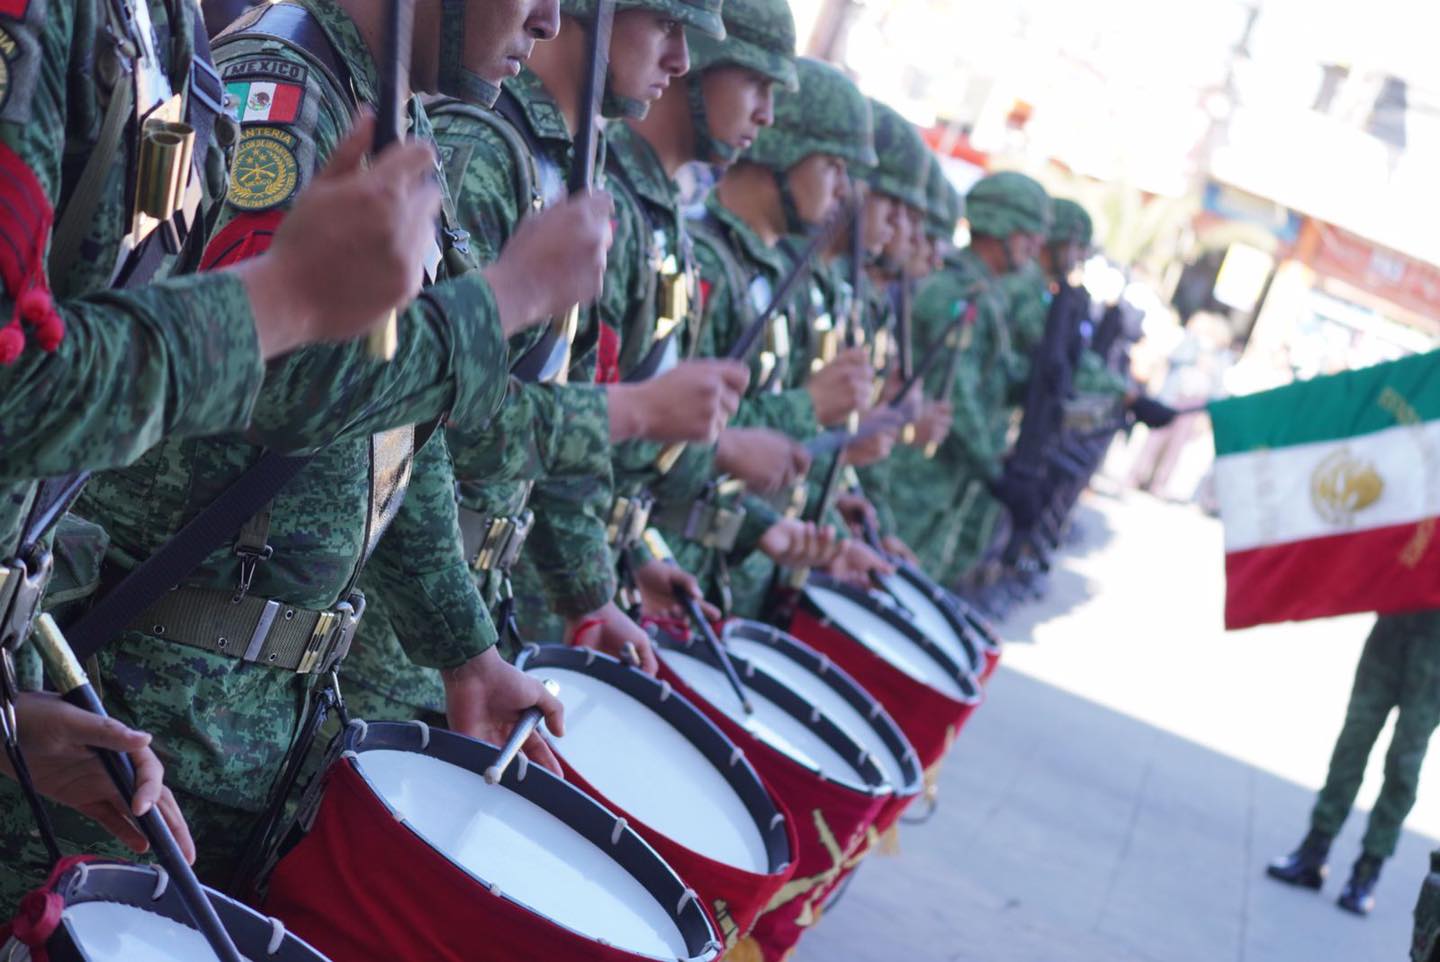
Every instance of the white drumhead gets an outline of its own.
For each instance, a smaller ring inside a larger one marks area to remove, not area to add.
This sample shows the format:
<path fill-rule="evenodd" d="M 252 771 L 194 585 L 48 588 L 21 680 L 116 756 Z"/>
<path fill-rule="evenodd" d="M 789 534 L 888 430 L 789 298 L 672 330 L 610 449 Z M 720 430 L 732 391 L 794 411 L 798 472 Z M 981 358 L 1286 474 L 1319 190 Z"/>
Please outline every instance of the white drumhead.
<path fill-rule="evenodd" d="M 548 667 L 542 671 L 560 682 L 560 696 L 566 711 L 566 737 L 555 742 L 567 762 L 615 804 L 660 833 L 713 860 L 754 873 L 765 874 L 770 870 L 764 839 L 749 810 L 721 772 L 685 735 L 635 697 L 584 672 Z"/>
<path fill-rule="evenodd" d="M 911 677 L 959 701 L 967 700 L 967 695 L 946 668 L 880 616 L 838 592 L 811 584 L 805 589 L 808 597 L 815 603 L 825 617 L 858 640 L 863 645 Z"/>
<path fill-rule="evenodd" d="M 922 589 L 900 575 L 895 575 L 885 579 L 885 585 L 911 614 L 917 627 L 958 664 L 974 670 L 977 666 L 956 630 L 937 603 Z"/>
<path fill-rule="evenodd" d="M 215 957 L 204 937 L 195 929 L 158 914 L 116 902 L 90 901 L 65 907 L 63 914 L 86 958 L 99 962 L 190 962 Z"/>
<path fill-rule="evenodd" d="M 752 689 L 746 691 L 755 713 L 747 718 L 722 670 L 675 650 L 665 650 L 662 659 L 694 691 L 769 747 L 841 784 L 863 791 L 867 791 L 865 779 L 851 761 L 843 757 L 800 720 Z"/>
<path fill-rule="evenodd" d="M 410 826 L 457 865 L 499 888 L 502 894 L 572 929 L 632 952 L 661 958 L 683 958 L 689 955 L 684 938 L 673 920 L 640 883 L 605 852 L 556 817 L 501 785 L 487 785 L 482 775 L 416 752 L 376 750 L 359 754 L 358 766 L 382 797 L 406 819 Z"/>
<path fill-rule="evenodd" d="M 727 647 L 777 678 L 823 712 L 871 754 L 891 785 L 904 786 L 907 779 L 900 762 L 868 719 L 821 678 L 771 646 L 738 636 L 727 637 Z"/>

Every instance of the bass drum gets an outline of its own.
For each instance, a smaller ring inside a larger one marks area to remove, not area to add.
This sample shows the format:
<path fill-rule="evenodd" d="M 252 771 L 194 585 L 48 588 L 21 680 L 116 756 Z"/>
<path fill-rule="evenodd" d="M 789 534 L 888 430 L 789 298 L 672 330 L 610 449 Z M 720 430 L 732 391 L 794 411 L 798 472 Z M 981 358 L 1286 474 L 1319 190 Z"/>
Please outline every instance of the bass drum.
<path fill-rule="evenodd" d="M 0 941 L 0 958 L 8 962 L 28 962 L 33 958 L 45 958 L 52 962 L 191 962 L 215 957 L 207 942 L 191 922 L 189 912 L 163 868 L 74 858 L 62 861 L 46 885 L 47 898 L 36 901 L 27 899 L 25 906 L 46 909 L 37 917 L 17 918 L 10 927 L 16 934 L 8 941 Z M 286 929 L 280 921 L 266 917 L 224 895 L 207 889 L 211 901 L 242 957 L 275 962 L 326 962 L 325 957 Z M 48 914 L 58 907 L 58 916 Z"/>
<path fill-rule="evenodd" d="M 908 616 L 866 592 L 821 574 L 813 573 L 798 600 L 788 631 L 800 640 L 835 661 L 883 705 L 901 727 L 927 771 L 938 762 L 981 701 L 981 689 L 975 677 L 918 628 Z"/>
<path fill-rule="evenodd" d="M 699 707 L 745 752 L 772 792 L 789 811 L 798 843 L 794 877 L 774 896 L 737 952 L 739 958 L 754 958 L 756 951 L 767 962 L 779 962 L 787 957 L 807 927 L 817 921 L 825 899 L 854 856 L 866 846 L 869 830 L 894 791 L 874 757 L 826 713 L 770 673 L 737 657 L 734 666 L 744 675 L 746 691 L 755 713 L 747 715 L 706 645 L 657 632 L 655 636 L 661 678 Z"/>
<path fill-rule="evenodd" d="M 718 726 L 670 686 L 593 649 L 527 646 L 516 663 L 521 670 L 557 680 L 566 712 L 567 736 L 552 743 L 569 782 L 585 790 L 635 828 L 702 897 L 729 948 L 748 934 L 758 914 L 793 873 L 794 830 L 750 763 Z"/>
<path fill-rule="evenodd" d="M 1000 660 L 1001 649 L 998 637 L 989 623 L 953 593 L 943 588 L 913 565 L 903 563 L 897 566 L 896 574 L 880 578 L 885 591 L 910 614 L 918 627 L 927 634 L 958 663 L 965 667 L 983 683 L 992 675 Z"/>
<path fill-rule="evenodd" d="M 654 959 L 708 961 L 718 958 L 722 944 L 698 897 L 625 821 L 583 792 L 520 756 L 496 785 L 487 784 L 482 774 L 499 754 L 491 745 L 419 723 L 369 723 L 354 721 L 337 738 L 338 755 L 325 772 L 318 799 L 308 796 L 301 815 L 307 834 L 278 862 L 264 907 L 332 956 L 345 962 L 535 962 L 578 959 L 614 962 Z"/>

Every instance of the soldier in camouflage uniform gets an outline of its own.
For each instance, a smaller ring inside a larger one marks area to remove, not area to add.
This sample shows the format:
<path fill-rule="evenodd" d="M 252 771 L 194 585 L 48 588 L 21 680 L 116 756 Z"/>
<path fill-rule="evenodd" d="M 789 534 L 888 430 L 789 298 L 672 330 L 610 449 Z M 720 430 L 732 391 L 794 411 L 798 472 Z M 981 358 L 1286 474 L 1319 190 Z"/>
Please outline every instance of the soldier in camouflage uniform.
<path fill-rule="evenodd" d="M 1343 725 L 1334 748 L 1327 777 L 1311 813 L 1311 829 L 1297 850 L 1267 867 L 1269 876 L 1291 884 L 1319 890 L 1325 876 L 1329 849 L 1349 813 L 1361 785 L 1370 753 L 1392 709 L 1398 711 L 1391 742 L 1386 755 L 1383 784 L 1363 837 L 1361 853 L 1337 902 L 1343 909 L 1363 916 L 1371 911 L 1383 861 L 1395 853 L 1404 820 L 1416 800 L 1421 769 L 1432 734 L 1440 723 L 1440 610 L 1378 617 L 1362 651 Z"/>
<path fill-rule="evenodd" d="M 416 557 L 404 551 L 408 542 L 432 543 L 435 528 L 457 529 L 448 456 L 440 434 L 411 454 L 419 423 L 443 413 L 457 426 L 484 425 L 505 400 L 505 338 L 572 302 L 594 295 L 607 237 L 608 197 L 580 198 L 516 233 L 500 262 L 476 272 L 450 230 L 436 268 L 447 276 L 399 314 L 399 350 L 390 364 L 376 363 L 360 346 L 311 348 L 294 353 L 268 370 L 247 434 L 162 444 L 131 467 L 96 480 L 80 504 L 81 512 L 104 523 L 111 537 L 110 561 L 130 568 L 215 497 L 269 446 L 320 450 L 262 513 L 101 652 L 99 679 L 111 712 L 124 722 L 153 732 L 173 788 L 197 836 L 201 877 L 223 885 L 244 847 L 318 676 L 343 654 L 360 599 L 351 592 L 367 555 L 391 522 L 375 560 L 408 588 L 390 597 L 436 627 L 413 638 L 411 658 L 446 669 L 454 728 L 483 737 L 502 738 L 522 710 L 539 703 L 553 726 L 560 723 L 560 704 L 498 658 L 482 628 L 486 612 L 455 539 L 448 557 Z M 378 70 L 357 18 L 381 36 L 380 10 L 354 0 L 272 4 L 248 16 L 219 43 L 217 60 L 242 125 L 230 192 L 204 261 L 215 268 L 264 250 L 281 222 L 301 215 L 292 198 L 332 154 L 358 103 L 373 103 Z M 5 892 L 11 896 L 45 860 L 7 798 Z M 507 32 L 487 36 L 488 74 L 499 80 L 513 47 L 546 30 L 539 1 Z M 104 851 L 106 845 L 89 822 L 56 812 L 57 827 L 68 848 Z M 535 262 L 558 268 L 549 286 L 525 283 Z M 417 100 L 409 109 L 417 137 L 428 137 L 428 120 Z M 283 96 L 246 97 L 255 82 L 288 87 Z M 423 237 L 439 252 L 437 233 L 396 234 L 393 244 Z M 415 75 L 435 74 L 417 42 Z M 407 476 L 419 498 L 397 512 Z M 514 11 L 474 2 L 481 17 Z M 554 763 L 538 736 L 528 750 Z M 429 179 L 429 162 L 411 178 Z M 298 656 L 314 644 L 318 659 Z M 349 159 L 359 166 L 363 142 Z"/>
<path fill-rule="evenodd" d="M 797 62 L 799 89 L 777 96 L 774 125 L 761 131 L 753 146 L 721 178 L 706 203 L 704 216 L 694 222 L 697 257 L 706 288 L 701 353 L 722 357 L 764 306 L 789 267 L 778 243 L 783 236 L 817 229 L 834 211 L 848 163 L 874 164 L 868 105 L 853 84 L 833 67 L 803 58 Z M 808 358 L 793 356 L 793 311 L 783 311 L 774 319 L 752 364 L 752 383 L 734 423 L 741 426 L 765 426 L 802 440 L 868 406 L 873 375 L 864 348 L 850 349 L 811 375 Z M 701 555 L 685 566 L 709 578 L 709 594 L 729 603 L 730 610 L 743 617 L 758 617 L 775 563 L 761 552 L 731 571 L 729 558 L 687 547 L 690 556 Z"/>
<path fill-rule="evenodd" d="M 1014 349 L 999 279 L 1034 258 L 1049 223 L 1049 199 L 1038 183 L 1023 174 L 1004 172 L 983 177 L 965 198 L 972 236 L 970 246 L 951 255 L 944 269 L 929 279 L 917 293 L 914 315 L 916 344 L 927 345 L 945 331 L 950 321 L 969 306 L 976 310 L 974 322 L 960 328 L 953 354 L 927 377 L 927 394 L 949 401 L 953 410 L 951 427 L 929 457 L 921 446 L 897 449 L 894 470 L 909 482 L 892 490 L 891 503 L 902 539 L 915 551 L 932 577 L 949 583 L 968 573 L 1000 540 L 1003 512 L 989 488 L 999 478 L 1008 428 L 1012 385 L 1021 372 L 1019 356 Z"/>
<path fill-rule="evenodd" d="M 162 437 L 185 437 L 239 430 L 249 422 L 265 373 L 263 363 L 309 341 L 338 339 L 357 333 L 412 296 L 420 272 L 383 238 L 410 235 L 432 217 L 438 193 L 412 176 L 429 165 L 424 148 L 396 147 L 369 172 L 336 166 L 296 205 L 303 213 L 277 234 L 273 251 L 238 269 L 188 277 L 225 189 L 225 147 L 234 141 L 236 126 L 221 113 L 222 87 L 213 69 L 198 11 L 192 4 L 13 4 L 0 19 L 6 66 L 0 73 L 0 162 L 7 255 L 0 269 L 4 305 L 0 333 L 0 594 L 0 644 L 21 647 L 55 556 L 49 605 L 93 591 L 105 532 L 77 520 L 62 520 L 60 536 L 44 519 L 64 501 L 32 480 L 131 463 Z M 87 744 L 131 753 L 139 775 L 134 812 L 158 804 L 186 851 L 190 840 L 145 733 L 100 720 L 39 691 L 39 662 L 27 644 L 15 653 L 21 691 L 15 697 L 20 739 L 37 790 L 88 815 L 138 851 L 145 843 Z M 138 156 L 143 122 L 182 121 L 195 133 L 190 165 L 143 166 Z M 332 256 L 333 238 L 343 234 L 362 243 L 355 266 L 363 273 L 347 300 L 332 301 L 332 288 L 353 282 Z M 185 185 L 180 197 L 143 210 L 129 201 L 129 184 L 153 185 L 161 177 Z M 29 812 L 7 785 L 7 817 L 21 827 Z M 411 190 L 391 188 L 410 171 Z M 182 250 L 177 256 L 165 244 L 166 233 Z"/>
<path fill-rule="evenodd" d="M 773 117 L 773 85 L 794 85 L 792 16 L 783 0 L 732 0 L 723 7 L 725 36 L 689 29 L 691 71 L 673 81 L 644 117 L 627 117 L 607 130 L 607 182 L 616 200 L 615 235 L 598 310 L 602 345 L 613 338 L 611 377 L 626 382 L 642 382 L 672 369 L 697 348 L 699 291 L 691 240 L 681 210 L 674 175 L 681 165 L 698 160 L 720 165 L 732 161 Z M 640 600 L 647 615 L 672 618 L 680 615 L 672 598 L 676 588 L 698 596 L 697 581 L 677 566 L 652 557 L 640 536 L 654 504 L 661 512 L 690 514 L 697 500 L 715 498 L 710 480 L 716 472 L 740 479 L 752 488 L 773 489 L 785 481 L 793 443 L 772 431 L 762 439 L 760 429 L 726 429 L 717 445 L 689 444 L 679 453 L 652 442 L 632 442 L 616 446 L 613 467 L 617 497 L 609 515 L 611 544 L 639 595 L 625 598 L 631 611 Z M 551 622 L 536 634 L 531 627 L 535 615 L 521 608 L 521 627 L 534 637 L 559 637 L 562 626 Z"/>
<path fill-rule="evenodd" d="M 712 362 L 642 385 L 594 385 L 600 330 L 592 324 L 579 334 L 563 378 L 547 384 L 512 379 L 512 404 L 481 433 L 453 427 L 446 433 L 461 481 L 460 522 L 471 567 L 500 625 L 502 653 L 513 659 L 521 638 L 550 641 L 573 640 L 581 626 L 597 626 L 579 640 L 619 655 L 631 644 L 649 669 L 655 666 L 646 635 L 614 604 L 615 574 L 606 542 L 606 521 L 611 499 L 611 443 L 642 431 L 665 439 L 704 440 L 733 405 L 745 372 L 732 364 L 733 388 Z M 561 199 L 572 155 L 579 91 L 566 88 L 559 65 L 576 63 L 584 33 L 576 18 L 590 11 L 568 1 L 562 5 L 562 30 L 500 94 L 494 110 L 452 97 L 429 104 L 459 216 L 481 261 L 493 259 L 526 213 Z M 612 42 L 615 52 L 606 93 L 607 112 L 643 115 L 653 83 L 685 68 L 684 36 L 677 21 L 720 30 L 715 4 L 645 0 L 618 10 Z M 444 702 L 439 673 L 409 663 L 394 620 L 367 620 L 348 670 L 352 709 L 369 718 L 423 717 L 437 712 Z M 543 350 L 532 334 L 511 340 L 511 362 L 524 366 L 526 352 Z M 554 636 L 533 634 L 543 613 L 553 609 L 564 619 Z M 388 615 L 390 587 L 371 578 L 369 593 Z M 510 618 L 512 564 L 518 619 Z M 623 56 L 631 50 L 655 50 L 651 59 Z M 522 539 L 527 563 L 515 564 Z"/>

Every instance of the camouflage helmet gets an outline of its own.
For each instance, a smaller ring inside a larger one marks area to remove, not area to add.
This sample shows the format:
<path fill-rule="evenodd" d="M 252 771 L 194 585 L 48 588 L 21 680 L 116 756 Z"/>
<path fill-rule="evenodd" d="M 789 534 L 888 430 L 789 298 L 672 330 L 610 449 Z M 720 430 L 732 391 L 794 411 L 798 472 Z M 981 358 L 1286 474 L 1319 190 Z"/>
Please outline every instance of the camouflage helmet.
<path fill-rule="evenodd" d="M 929 150 L 915 127 L 893 108 L 872 98 L 870 104 L 874 120 L 875 146 L 878 162 L 867 170 L 863 175 L 873 190 L 889 195 L 910 207 L 923 211 L 927 206 L 925 188 L 928 171 Z"/>
<path fill-rule="evenodd" d="M 692 29 L 687 33 L 692 65 L 686 83 L 696 140 L 695 156 L 706 163 L 727 164 L 737 159 L 739 152 L 736 148 L 715 138 L 711 132 L 699 77 L 708 69 L 733 65 L 753 70 L 783 88 L 794 91 L 798 85 L 795 62 L 797 40 L 794 19 L 787 0 L 726 0 L 723 7 L 724 38 L 716 38 Z"/>
<path fill-rule="evenodd" d="M 873 124 L 869 103 L 853 82 L 837 68 L 813 58 L 800 58 L 796 61 L 798 86 L 795 91 L 783 91 L 776 97 L 774 125 L 761 130 L 744 159 L 780 172 L 786 171 L 812 154 L 822 153 L 840 157 L 850 164 L 868 168 L 878 163 L 874 149 Z"/>
<path fill-rule="evenodd" d="M 963 210 L 963 199 L 951 183 L 938 156 L 933 153 L 928 153 L 928 172 L 926 183 L 925 230 L 932 238 L 951 239 Z"/>
<path fill-rule="evenodd" d="M 1093 240 L 1093 222 L 1085 208 L 1073 200 L 1055 197 L 1052 201 L 1052 219 L 1047 239 L 1050 244 L 1060 244 L 1075 243 L 1087 249 Z"/>
<path fill-rule="evenodd" d="M 1050 199 L 1040 184 L 1032 178 L 1018 172 L 1003 171 L 982 177 L 972 188 L 965 199 L 971 233 L 996 237 L 1005 237 L 1017 233 L 1047 233 L 1050 221 Z"/>
<path fill-rule="evenodd" d="M 697 31 L 721 38 L 725 37 L 725 27 L 720 14 L 722 0 L 616 0 L 616 13 L 632 9 L 649 10 L 661 15 L 672 18 L 687 27 L 687 41 Z M 645 115 L 648 106 L 643 101 L 616 95 L 607 80 L 601 112 L 608 118 L 626 117 L 639 118 Z M 587 19 L 594 15 L 595 0 L 560 0 L 560 12 L 566 16 Z"/>

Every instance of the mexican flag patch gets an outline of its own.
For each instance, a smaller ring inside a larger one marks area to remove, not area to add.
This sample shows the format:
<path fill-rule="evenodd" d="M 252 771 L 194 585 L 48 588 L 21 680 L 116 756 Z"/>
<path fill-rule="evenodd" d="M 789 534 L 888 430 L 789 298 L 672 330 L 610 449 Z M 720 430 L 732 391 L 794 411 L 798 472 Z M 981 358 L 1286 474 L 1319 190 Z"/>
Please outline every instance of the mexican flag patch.
<path fill-rule="evenodd" d="M 298 117 L 304 89 L 300 85 L 263 81 L 241 81 L 227 83 L 227 92 L 237 120 L 242 123 L 260 122 L 277 123 L 293 123 Z"/>

